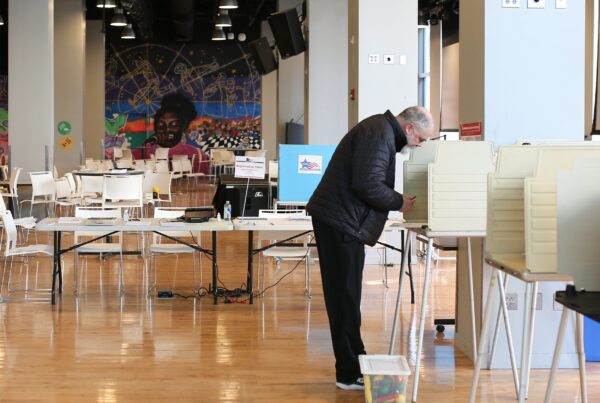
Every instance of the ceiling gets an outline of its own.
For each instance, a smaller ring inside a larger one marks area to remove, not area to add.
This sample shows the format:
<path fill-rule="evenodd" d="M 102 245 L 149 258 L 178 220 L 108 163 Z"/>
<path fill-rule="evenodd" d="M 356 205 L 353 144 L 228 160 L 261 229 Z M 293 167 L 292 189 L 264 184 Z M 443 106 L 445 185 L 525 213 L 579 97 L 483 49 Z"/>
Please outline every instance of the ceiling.
<path fill-rule="evenodd" d="M 137 40 L 156 43 L 167 42 L 210 42 L 215 20 L 218 14 L 218 0 L 116 0 L 118 5 L 122 7 L 129 22 L 133 22 L 133 27 L 136 34 Z M 233 23 L 232 29 L 225 28 L 225 32 L 233 32 L 236 36 L 240 33 L 244 33 L 248 41 L 258 38 L 260 34 L 260 24 L 270 14 L 276 10 L 276 0 L 238 0 L 239 8 L 228 11 Z M 86 0 L 87 9 L 86 14 L 86 19 L 104 19 L 106 26 L 107 42 L 120 41 L 120 34 L 121 28 L 108 26 L 113 10 L 108 9 L 103 14 L 103 9 L 96 7 L 96 0 Z"/>

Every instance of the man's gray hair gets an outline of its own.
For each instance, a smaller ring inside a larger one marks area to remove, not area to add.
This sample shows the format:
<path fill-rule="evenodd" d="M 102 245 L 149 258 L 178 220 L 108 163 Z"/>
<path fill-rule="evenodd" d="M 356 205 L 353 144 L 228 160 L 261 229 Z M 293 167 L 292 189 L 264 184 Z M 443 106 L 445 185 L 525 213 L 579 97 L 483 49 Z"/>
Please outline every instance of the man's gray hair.
<path fill-rule="evenodd" d="M 414 106 L 407 108 L 398 115 L 406 122 L 412 123 L 422 129 L 430 126 L 432 123 L 426 110 L 426 109 L 420 106 Z"/>

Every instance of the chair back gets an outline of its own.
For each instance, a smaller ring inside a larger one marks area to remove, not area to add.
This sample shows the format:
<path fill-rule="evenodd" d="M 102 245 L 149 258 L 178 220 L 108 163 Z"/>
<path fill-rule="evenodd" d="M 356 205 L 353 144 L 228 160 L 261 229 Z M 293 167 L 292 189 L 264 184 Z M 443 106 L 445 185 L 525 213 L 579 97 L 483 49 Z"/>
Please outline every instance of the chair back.
<path fill-rule="evenodd" d="M 54 178 L 52 172 L 48 171 L 42 171 L 38 172 L 30 172 L 30 176 L 32 188 L 32 199 L 39 196 L 51 200 L 55 200 L 55 191 Z"/>
<path fill-rule="evenodd" d="M 75 217 L 86 218 L 112 218 L 116 219 L 121 218 L 121 208 L 112 208 L 104 209 L 100 207 L 82 207 L 76 206 L 75 213 Z M 114 231 L 98 232 L 100 231 L 76 231 L 74 234 L 74 242 L 77 243 L 79 237 L 84 236 L 89 236 L 98 237 L 109 233 Z M 118 232 L 119 244 L 122 240 L 122 232 Z"/>
<path fill-rule="evenodd" d="M 275 210 L 261 209 L 259 212 L 259 217 L 266 218 L 275 218 L 284 219 L 306 217 L 306 210 Z M 259 241 L 278 241 L 288 239 L 305 231 L 259 231 L 257 237 Z M 308 234 L 300 238 L 305 246 L 308 244 L 309 234 Z"/>
<path fill-rule="evenodd" d="M 101 194 L 103 191 L 103 176 L 89 176 L 83 175 L 85 176 L 77 176 L 81 179 L 80 190 L 80 194 L 83 198 L 85 195 L 96 194 Z"/>
<path fill-rule="evenodd" d="M 54 180 L 55 187 L 56 191 L 56 198 L 60 200 L 61 199 L 65 199 L 71 197 L 72 195 L 71 187 L 67 178 L 66 177 L 62 177 Z"/>
<path fill-rule="evenodd" d="M 189 160 L 188 156 L 184 154 L 177 154 L 172 156 L 172 160 L 182 161 L 183 160 Z"/>
<path fill-rule="evenodd" d="M 278 161 L 274 160 L 270 160 L 268 166 L 268 175 L 270 180 L 274 179 L 276 181 L 278 177 Z"/>
<path fill-rule="evenodd" d="M 172 168 L 171 172 L 173 173 L 174 178 L 181 178 L 182 176 L 183 169 L 181 160 L 174 160 L 170 163 L 172 164 Z"/>
<path fill-rule="evenodd" d="M 0 211 L 0 215 L 2 218 L 4 229 L 6 233 L 6 243 L 5 256 L 9 255 L 11 250 L 16 247 L 18 235 L 16 226 L 13 219 L 12 214 L 9 210 L 3 209 L 5 210 Z"/>
<path fill-rule="evenodd" d="M 156 207 L 154 210 L 154 218 L 159 219 L 172 219 L 182 217 L 185 213 L 185 207 L 176 207 L 172 208 Z M 167 235 L 179 238 L 187 237 L 188 238 L 192 236 L 190 231 L 160 231 Z M 160 243 L 162 237 L 157 234 L 153 234 L 153 243 Z M 194 233 L 194 236 L 199 243 L 199 234 Z"/>
<path fill-rule="evenodd" d="M 181 167 L 182 173 L 187 174 L 193 173 L 192 172 L 193 168 L 191 167 L 193 166 L 191 161 L 187 158 L 183 160 L 181 160 Z M 192 158 L 196 157 L 195 156 L 194 154 Z"/>
<path fill-rule="evenodd" d="M 168 161 L 169 157 L 169 148 L 157 148 L 155 151 L 155 157 L 156 161 L 160 161 L 163 160 Z"/>
<path fill-rule="evenodd" d="M 121 148 L 119 147 L 113 147 L 113 159 L 116 160 L 123 158 L 123 152 Z"/>
<path fill-rule="evenodd" d="M 10 176 L 9 184 L 10 192 L 17 196 L 17 190 L 18 180 L 20 173 L 22 170 L 22 168 L 14 167 L 11 172 L 11 178 Z"/>
<path fill-rule="evenodd" d="M 156 163 L 155 173 L 156 172 L 169 172 L 169 165 L 167 160 L 158 160 Z"/>
<path fill-rule="evenodd" d="M 252 157 L 265 157 L 266 155 L 266 151 L 264 150 L 249 150 L 245 152 L 245 156 Z"/>
<path fill-rule="evenodd" d="M 128 159 L 121 159 L 115 162 L 117 168 L 121 169 L 125 169 L 132 168 L 133 166 L 132 161 Z"/>
<path fill-rule="evenodd" d="M 144 160 L 135 160 L 134 159 L 133 164 L 134 169 L 142 171 L 145 171 L 146 169 L 146 164 Z"/>
<path fill-rule="evenodd" d="M 152 192 L 154 187 L 158 187 L 161 196 L 166 196 L 166 198 L 161 197 L 161 201 L 171 201 L 171 185 L 173 174 L 170 172 L 153 172 L 147 171 L 144 176 L 143 185 L 143 194 L 147 194 Z"/>
<path fill-rule="evenodd" d="M 145 170 L 155 171 L 157 170 L 156 161 L 153 159 L 148 159 L 146 160 L 145 161 Z"/>
<path fill-rule="evenodd" d="M 143 196 L 142 189 L 142 175 L 105 175 L 103 185 L 103 201 L 109 200 L 113 201 L 118 200 L 138 200 L 141 207 Z"/>
<path fill-rule="evenodd" d="M 101 169 L 105 171 L 108 171 L 114 168 L 113 162 L 110 160 L 102 160 L 101 165 Z"/>
<path fill-rule="evenodd" d="M 71 172 L 67 172 L 65 175 L 65 177 L 67 180 L 71 189 L 71 195 L 76 195 L 78 194 L 78 190 L 76 182 L 74 178 L 74 176 Z"/>
<path fill-rule="evenodd" d="M 99 161 L 96 161 L 92 159 L 86 159 L 85 163 L 86 169 L 92 171 L 96 171 L 100 169 L 101 167 L 101 165 Z"/>
<path fill-rule="evenodd" d="M 122 159 L 127 159 L 125 160 L 133 161 L 133 155 L 131 149 L 125 148 L 120 150 L 122 150 Z"/>

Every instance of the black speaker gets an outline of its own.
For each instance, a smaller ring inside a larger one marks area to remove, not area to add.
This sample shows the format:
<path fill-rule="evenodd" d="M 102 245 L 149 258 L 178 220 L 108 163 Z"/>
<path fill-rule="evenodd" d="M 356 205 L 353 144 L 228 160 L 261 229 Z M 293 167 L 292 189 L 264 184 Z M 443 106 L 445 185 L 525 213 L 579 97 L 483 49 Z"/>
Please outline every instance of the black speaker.
<path fill-rule="evenodd" d="M 262 75 L 267 74 L 277 69 L 277 63 L 267 39 L 263 37 L 248 43 L 250 53 L 255 62 L 258 72 Z"/>
<path fill-rule="evenodd" d="M 276 43 L 282 58 L 284 59 L 298 54 L 302 52 L 306 49 L 297 11 L 295 7 L 291 9 L 271 14 L 267 19 L 274 37 Z"/>

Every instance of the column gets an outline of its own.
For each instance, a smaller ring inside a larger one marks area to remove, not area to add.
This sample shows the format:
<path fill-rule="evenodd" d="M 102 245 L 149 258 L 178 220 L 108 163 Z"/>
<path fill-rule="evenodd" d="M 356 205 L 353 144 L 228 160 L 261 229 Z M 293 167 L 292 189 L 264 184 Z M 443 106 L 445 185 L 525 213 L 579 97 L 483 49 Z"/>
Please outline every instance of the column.
<path fill-rule="evenodd" d="M 30 183 L 28 172 L 51 169 L 54 143 L 54 0 L 9 0 L 9 7 L 9 66 L 9 101 L 10 123 L 11 165 L 23 168 L 21 183 Z"/>
<path fill-rule="evenodd" d="M 79 0 L 62 0 L 55 3 L 54 56 L 55 65 L 54 72 L 55 87 L 54 98 L 54 162 L 60 175 L 77 168 L 83 162 L 81 154 L 81 145 L 83 129 L 84 97 L 85 53 L 85 13 L 83 9 L 83 3 Z"/>

